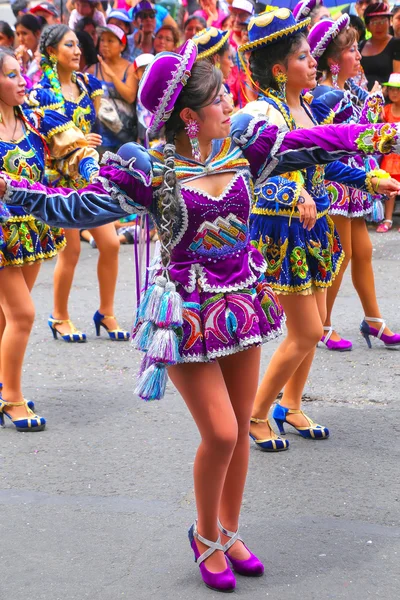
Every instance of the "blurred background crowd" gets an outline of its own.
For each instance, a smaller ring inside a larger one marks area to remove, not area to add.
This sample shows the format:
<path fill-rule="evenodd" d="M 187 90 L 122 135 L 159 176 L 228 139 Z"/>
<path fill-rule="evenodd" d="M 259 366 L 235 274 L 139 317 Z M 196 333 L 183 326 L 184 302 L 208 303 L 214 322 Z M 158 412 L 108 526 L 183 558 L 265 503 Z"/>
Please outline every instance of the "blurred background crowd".
<path fill-rule="evenodd" d="M 201 52 L 220 67 L 235 110 L 242 108 L 257 97 L 258 93 L 246 69 L 247 56 L 238 54 L 238 48 L 248 40 L 248 24 L 252 16 L 267 9 L 265 0 L 163 0 L 153 3 L 148 0 L 58 0 L 41 2 L 25 0 L 15 0 L 10 4 L 15 17 L 15 23 L 0 22 L 0 45 L 13 47 L 27 82 L 28 90 L 39 84 L 43 77 L 42 60 L 39 44 L 45 26 L 63 23 L 73 31 L 80 49 L 79 71 L 92 75 L 100 81 L 103 94 L 101 101 L 96 106 L 96 117 L 90 128 L 92 146 L 102 155 L 106 150 L 115 151 L 123 143 L 134 140 L 143 143 L 150 116 L 137 98 L 138 85 L 146 67 L 161 51 L 175 51 L 189 38 L 194 38 Z M 400 72 L 400 6 L 364 0 L 341 5 L 339 0 L 302 0 L 296 4 L 295 0 L 278 0 L 273 4 L 290 8 L 298 18 L 311 17 L 311 26 L 323 19 L 336 19 L 346 12 L 350 17 L 351 25 L 357 29 L 361 58 L 359 75 L 355 82 L 366 90 L 374 90 L 394 73 Z M 391 95 L 396 95 L 398 86 L 382 89 L 389 102 Z M 200 32 L 211 27 L 216 29 L 204 36 Z M 391 214 L 386 214 L 387 224 L 391 221 Z M 88 241 L 93 241 L 91 236 L 86 236 Z"/>

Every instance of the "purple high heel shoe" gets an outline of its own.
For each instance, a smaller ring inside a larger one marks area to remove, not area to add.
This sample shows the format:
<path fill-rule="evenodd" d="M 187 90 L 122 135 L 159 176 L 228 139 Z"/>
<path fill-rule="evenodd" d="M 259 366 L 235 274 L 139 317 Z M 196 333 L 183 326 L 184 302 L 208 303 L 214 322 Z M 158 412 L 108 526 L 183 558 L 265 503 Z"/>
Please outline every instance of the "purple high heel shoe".
<path fill-rule="evenodd" d="M 262 576 L 264 572 L 264 564 L 247 548 L 239 534 L 239 530 L 232 532 L 224 528 L 218 520 L 218 526 L 221 532 L 230 539 L 223 547 L 225 553 L 231 563 L 234 570 L 237 573 L 244 576 L 257 577 Z M 249 558 L 242 560 L 235 559 L 234 557 L 229 554 L 229 550 L 236 541 L 241 541 L 246 549 L 250 554 Z"/>
<path fill-rule="evenodd" d="M 365 317 L 360 326 L 360 331 L 366 341 L 369 348 L 373 347 L 372 346 L 369 336 L 375 337 L 380 340 L 384 343 L 385 347 L 389 349 L 400 348 L 400 334 L 394 334 L 391 336 L 383 333 L 386 326 L 384 319 L 377 318 Z M 368 321 L 374 322 L 382 324 L 379 330 L 375 328 L 370 326 L 367 322 Z"/>
<path fill-rule="evenodd" d="M 224 550 L 219 536 L 216 542 L 214 542 L 208 540 L 200 535 L 197 530 L 196 521 L 190 528 L 188 533 L 190 544 L 195 556 L 195 560 L 198 564 L 203 581 L 207 587 L 213 590 L 223 592 L 233 592 L 236 586 L 236 581 L 233 573 L 229 567 L 227 562 L 227 567 L 224 571 L 216 573 L 209 571 L 204 563 L 205 560 L 213 554 L 217 550 Z M 201 555 L 199 551 L 195 539 L 197 539 L 209 548 Z"/>
<path fill-rule="evenodd" d="M 330 326 L 324 327 L 324 332 L 328 332 L 320 340 L 329 350 L 343 352 L 352 350 L 352 342 L 348 340 L 343 339 L 336 341 L 330 339 L 334 329 Z"/>

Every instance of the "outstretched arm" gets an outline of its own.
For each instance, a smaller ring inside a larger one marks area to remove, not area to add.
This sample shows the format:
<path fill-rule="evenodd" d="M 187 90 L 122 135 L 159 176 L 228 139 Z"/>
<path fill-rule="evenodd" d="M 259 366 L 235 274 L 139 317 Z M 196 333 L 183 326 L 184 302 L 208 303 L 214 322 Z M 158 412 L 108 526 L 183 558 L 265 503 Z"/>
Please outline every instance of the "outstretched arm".
<path fill-rule="evenodd" d="M 398 125 L 393 124 L 378 124 L 360 125 L 356 124 L 342 125 L 326 125 L 316 126 L 310 129 L 302 129 L 291 131 L 280 129 L 275 125 L 270 125 L 264 117 L 252 117 L 246 114 L 239 114 L 233 117 L 231 133 L 234 140 L 241 148 L 243 153 L 248 160 L 256 185 L 262 185 L 271 174 L 277 175 L 309 167 L 315 164 L 323 164 L 332 162 L 346 156 L 360 154 L 383 154 L 391 152 L 400 153 Z"/>
<path fill-rule="evenodd" d="M 50 225 L 67 228 L 94 227 L 112 222 L 132 213 L 141 213 L 151 210 L 152 199 L 151 172 L 146 173 L 135 167 L 136 157 L 131 155 L 131 159 L 123 160 L 120 156 L 110 155 L 105 166 L 101 167 L 99 174 L 95 179 L 93 183 L 78 191 L 61 188 L 50 188 L 38 183 L 33 184 L 25 180 L 13 180 L 2 173 L 0 181 L 0 193 L 7 204 L 18 204 L 23 206 L 27 212 L 39 218 Z M 137 157 L 142 166 L 144 161 Z"/>

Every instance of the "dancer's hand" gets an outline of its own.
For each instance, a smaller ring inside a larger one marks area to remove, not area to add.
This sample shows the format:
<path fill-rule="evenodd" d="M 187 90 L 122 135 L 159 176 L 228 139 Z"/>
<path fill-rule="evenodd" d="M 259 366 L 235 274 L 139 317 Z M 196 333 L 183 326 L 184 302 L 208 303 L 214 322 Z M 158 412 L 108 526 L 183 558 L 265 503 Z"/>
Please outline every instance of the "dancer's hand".
<path fill-rule="evenodd" d="M 306 190 L 302 189 L 297 205 L 297 208 L 300 214 L 300 221 L 305 229 L 310 230 L 314 227 L 317 217 L 317 211 L 315 202 L 308 192 Z"/>
<path fill-rule="evenodd" d="M 90 148 L 96 148 L 96 147 L 101 145 L 102 141 L 102 139 L 101 135 L 94 133 L 90 133 L 86 135 L 86 139 Z"/>
<path fill-rule="evenodd" d="M 385 195 L 390 197 L 394 197 L 400 193 L 400 182 L 393 178 L 381 178 L 373 177 L 371 180 L 372 185 L 375 190 L 377 190 L 377 194 Z"/>
<path fill-rule="evenodd" d="M 4 195 L 6 190 L 6 184 L 4 179 L 0 177 L 0 198 L 3 198 Z"/>

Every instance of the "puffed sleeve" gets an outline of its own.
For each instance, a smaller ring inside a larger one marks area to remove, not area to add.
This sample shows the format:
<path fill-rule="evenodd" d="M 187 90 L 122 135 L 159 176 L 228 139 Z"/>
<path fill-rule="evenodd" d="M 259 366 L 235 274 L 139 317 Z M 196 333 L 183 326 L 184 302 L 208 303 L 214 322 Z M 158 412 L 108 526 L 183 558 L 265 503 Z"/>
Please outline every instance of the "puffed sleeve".
<path fill-rule="evenodd" d="M 36 119 L 37 128 L 44 138 L 49 148 L 51 161 L 51 173 L 57 173 L 57 177 L 65 176 L 73 180 L 80 186 L 90 182 L 93 175 L 98 172 L 99 167 L 98 163 L 99 159 L 98 153 L 92 148 L 88 147 L 88 143 L 84 135 L 81 130 L 77 128 L 71 120 L 63 114 L 50 109 L 44 111 L 37 108 L 34 112 Z"/>
<path fill-rule="evenodd" d="M 82 79 L 86 87 L 90 97 L 92 100 L 97 97 L 103 95 L 104 93 L 101 82 L 98 78 L 91 74 L 87 73 L 80 73 L 79 75 Z"/>
<path fill-rule="evenodd" d="M 9 179 L 5 173 L 0 175 L 6 182 L 6 192 L 3 199 L 5 203 L 22 205 L 27 211 L 50 225 L 67 228 L 87 228 L 99 226 L 119 219 L 129 214 L 151 212 L 153 205 L 152 180 L 152 164 L 149 156 L 139 145 L 131 143 L 122 147 L 122 156 L 108 153 L 104 156 L 106 163 L 100 169 L 99 175 L 93 179 L 93 183 L 78 191 L 64 188 L 51 188 L 39 183 L 31 183 L 23 179 L 19 181 Z"/>
<path fill-rule="evenodd" d="M 322 125 L 307 129 L 302 129 L 291 131 L 285 128 L 272 125 L 263 117 L 253 117 L 244 113 L 233 116 L 231 134 L 235 143 L 239 145 L 244 155 L 249 162 L 254 181 L 257 186 L 263 185 L 268 177 L 302 169 L 317 164 L 327 164 L 346 156 L 361 154 L 386 154 L 391 152 L 400 153 L 399 133 L 398 124 L 380 124 L 360 125 L 356 124 L 340 125 Z"/>

